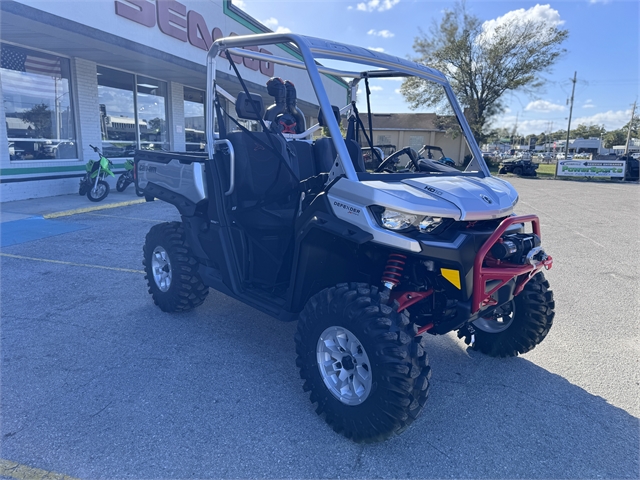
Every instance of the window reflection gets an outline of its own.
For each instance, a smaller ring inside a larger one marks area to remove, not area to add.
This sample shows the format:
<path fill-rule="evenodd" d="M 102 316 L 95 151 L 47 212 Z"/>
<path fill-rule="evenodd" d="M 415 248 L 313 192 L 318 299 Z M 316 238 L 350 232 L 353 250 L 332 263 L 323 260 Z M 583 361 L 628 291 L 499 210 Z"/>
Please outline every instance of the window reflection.
<path fill-rule="evenodd" d="M 185 131 L 186 151 L 197 151 L 201 152 L 205 150 L 206 143 L 205 128 L 205 113 L 204 104 L 205 92 L 186 87 L 184 89 L 184 119 Z"/>
<path fill-rule="evenodd" d="M 103 154 L 108 157 L 132 157 L 136 148 L 147 149 L 169 149 L 166 121 L 166 106 L 167 86 L 165 82 L 143 76 L 128 73 L 99 66 L 97 71 L 98 75 L 98 88 Z"/>
<path fill-rule="evenodd" d="M 137 146 L 136 140 L 137 136 L 135 118 L 133 86 L 134 82 L 134 75 L 127 73 L 98 66 L 98 95 L 100 107 L 100 122 L 102 138 L 102 146 L 103 154 L 109 158 L 126 157 L 133 155 Z"/>
<path fill-rule="evenodd" d="M 165 107 L 167 88 L 166 83 L 158 80 L 142 76 L 137 76 L 137 101 L 140 136 L 140 148 L 152 150 L 169 150 L 166 121 L 166 107 Z"/>
<path fill-rule="evenodd" d="M 70 68 L 68 60 L 63 58 L 9 45 L 0 43 L 2 85 L 10 160 L 77 159 L 74 116 L 71 101 Z"/>

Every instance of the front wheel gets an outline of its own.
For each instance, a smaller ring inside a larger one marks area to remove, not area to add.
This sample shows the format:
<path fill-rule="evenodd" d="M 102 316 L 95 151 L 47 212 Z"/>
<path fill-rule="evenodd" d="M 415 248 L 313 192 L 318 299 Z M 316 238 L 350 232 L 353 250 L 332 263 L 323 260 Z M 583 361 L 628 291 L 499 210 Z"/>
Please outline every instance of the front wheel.
<path fill-rule="evenodd" d="M 538 272 L 525 286 L 522 292 L 510 302 L 496 310 L 491 317 L 481 318 L 472 323 L 472 328 L 465 326 L 458 331 L 458 337 L 464 339 L 465 343 L 475 350 L 494 357 L 509 357 L 528 352 L 544 340 L 553 323 L 555 304 L 553 294 L 542 272 Z M 475 341 L 472 345 L 472 335 L 475 335 Z"/>
<path fill-rule="evenodd" d="M 198 263 L 185 240 L 184 230 L 180 222 L 167 222 L 152 227 L 146 237 L 143 249 L 143 262 L 147 283 L 154 302 L 162 310 L 166 312 L 188 311 L 202 304 L 206 298 L 209 290 L 203 283 L 198 273 Z"/>
<path fill-rule="evenodd" d="M 296 362 L 304 383 L 303 389 L 310 392 L 310 401 L 317 404 L 316 410 L 334 430 L 357 442 L 372 442 L 386 439 L 406 429 L 420 414 L 427 400 L 431 370 L 422 337 L 415 337 L 415 325 L 411 323 L 406 312 L 397 313 L 397 302 L 390 306 L 381 304 L 377 288 L 364 284 L 351 283 L 325 289 L 310 298 L 300 316 L 295 337 L 297 358 Z"/>
<path fill-rule="evenodd" d="M 116 184 L 116 188 L 118 192 L 123 192 L 128 186 L 131 182 L 126 178 L 125 174 L 123 174 L 119 176 L 119 177 Z"/>
<path fill-rule="evenodd" d="M 110 187 L 108 183 L 103 180 L 99 180 L 97 185 L 93 184 L 86 194 L 89 200 L 93 202 L 99 202 L 106 198 L 110 191 Z"/>
<path fill-rule="evenodd" d="M 515 167 L 513 171 L 514 174 L 520 176 L 522 175 L 523 171 L 522 167 Z"/>

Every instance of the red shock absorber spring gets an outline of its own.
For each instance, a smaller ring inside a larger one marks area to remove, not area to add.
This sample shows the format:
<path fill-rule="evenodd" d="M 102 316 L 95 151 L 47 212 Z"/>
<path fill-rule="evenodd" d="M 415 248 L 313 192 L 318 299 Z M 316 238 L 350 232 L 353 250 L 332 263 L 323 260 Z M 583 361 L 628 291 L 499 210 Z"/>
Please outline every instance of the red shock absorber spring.
<path fill-rule="evenodd" d="M 405 263 L 407 257 L 405 255 L 393 253 L 389 255 L 386 266 L 381 279 L 383 284 L 386 288 L 391 289 L 399 284 L 401 279 Z"/>

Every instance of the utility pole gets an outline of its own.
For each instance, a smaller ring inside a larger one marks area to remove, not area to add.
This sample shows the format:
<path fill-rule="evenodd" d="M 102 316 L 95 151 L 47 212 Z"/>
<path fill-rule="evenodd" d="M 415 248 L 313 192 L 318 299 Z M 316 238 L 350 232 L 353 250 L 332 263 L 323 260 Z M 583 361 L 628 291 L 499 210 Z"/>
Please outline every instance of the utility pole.
<path fill-rule="evenodd" d="M 631 119 L 630 118 L 628 133 L 625 146 L 625 150 L 624 155 L 627 156 L 628 154 L 629 145 L 630 141 L 632 125 L 633 122 L 636 105 L 636 101 L 635 100 L 633 106 L 632 110 Z"/>
<path fill-rule="evenodd" d="M 573 78 L 572 83 L 573 83 L 572 92 L 570 103 L 570 111 L 568 121 L 567 133 L 565 149 L 565 161 L 568 160 L 569 151 L 570 129 L 574 99 L 575 88 L 577 75 L 577 71 L 576 71 Z M 554 178 L 558 178 L 557 177 L 558 164 L 557 163 Z"/>

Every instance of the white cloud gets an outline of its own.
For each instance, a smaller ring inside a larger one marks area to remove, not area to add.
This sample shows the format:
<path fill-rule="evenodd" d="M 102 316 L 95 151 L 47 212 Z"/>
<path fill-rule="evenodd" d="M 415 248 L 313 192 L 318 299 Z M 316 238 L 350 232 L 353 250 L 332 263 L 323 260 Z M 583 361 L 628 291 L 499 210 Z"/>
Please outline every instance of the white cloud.
<path fill-rule="evenodd" d="M 400 0 L 370 0 L 365 3 L 365 2 L 358 3 L 356 8 L 360 11 L 366 11 L 370 12 L 375 11 L 383 12 L 392 8 L 400 2 Z"/>
<path fill-rule="evenodd" d="M 401 94 L 401 90 L 400 89 L 396 89 L 393 91 L 397 94 Z"/>
<path fill-rule="evenodd" d="M 352 7 L 351 5 L 347 7 L 347 10 L 353 10 L 353 5 Z"/>
<path fill-rule="evenodd" d="M 382 30 L 378 31 L 374 29 L 372 29 L 367 32 L 368 35 L 379 36 L 385 38 L 391 38 L 395 36 L 396 35 L 388 30 Z"/>
<path fill-rule="evenodd" d="M 589 0 L 589 3 L 592 4 L 597 4 L 599 3 L 606 4 L 610 3 L 610 0 Z"/>
<path fill-rule="evenodd" d="M 241 9 L 246 9 L 246 2 L 245 4 L 244 0 L 232 0 L 233 5 L 236 6 Z"/>
<path fill-rule="evenodd" d="M 614 111 L 610 110 L 606 112 L 602 112 L 589 116 L 585 116 L 572 119 L 572 125 L 577 125 L 581 124 L 590 125 L 604 125 L 606 130 L 614 130 L 620 128 L 630 121 L 631 111 L 629 108 L 628 110 L 624 110 Z"/>
<path fill-rule="evenodd" d="M 267 19 L 260 22 L 276 33 L 290 33 L 291 31 L 289 28 L 285 27 L 279 25 L 279 21 L 275 18 L 271 17 Z"/>
<path fill-rule="evenodd" d="M 552 131 L 566 130 L 567 126 L 567 119 L 562 120 L 558 119 L 553 121 L 553 125 L 548 119 L 533 119 L 529 120 L 517 119 L 515 115 L 507 115 L 499 117 L 493 122 L 492 126 L 496 128 L 503 128 L 512 129 L 516 122 L 518 123 L 517 133 L 521 135 L 537 134 L 543 132 L 547 132 L 552 124 Z M 631 114 L 631 110 L 625 110 L 600 112 L 590 116 L 574 117 L 571 123 L 573 129 L 581 124 L 603 126 L 607 130 L 613 130 L 618 129 L 625 125 L 629 120 Z"/>
<path fill-rule="evenodd" d="M 498 18 L 491 20 L 485 21 L 482 26 L 483 31 L 482 38 L 490 40 L 496 28 L 506 24 L 523 24 L 530 21 L 543 24 L 550 28 L 557 27 L 565 23 L 564 20 L 561 20 L 559 12 L 548 5 L 541 5 L 537 5 L 526 10 L 522 8 L 517 10 L 513 10 Z"/>
<path fill-rule="evenodd" d="M 384 48 L 378 47 L 366 47 L 370 50 L 378 52 L 384 52 Z"/>
<path fill-rule="evenodd" d="M 383 87 L 379 86 L 370 86 L 370 90 L 373 91 L 382 91 L 383 89 Z"/>
<path fill-rule="evenodd" d="M 565 110 L 565 106 L 557 104 L 555 104 L 545 100 L 537 100 L 529 103 L 525 108 L 526 111 L 530 111 L 546 113 L 556 111 L 561 111 Z"/>
<path fill-rule="evenodd" d="M 585 103 L 582 107 L 583 108 L 593 108 L 596 106 L 593 103 L 592 99 L 587 99 Z"/>

